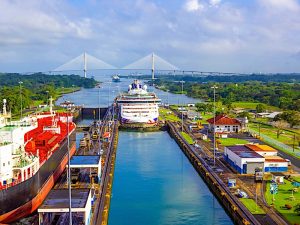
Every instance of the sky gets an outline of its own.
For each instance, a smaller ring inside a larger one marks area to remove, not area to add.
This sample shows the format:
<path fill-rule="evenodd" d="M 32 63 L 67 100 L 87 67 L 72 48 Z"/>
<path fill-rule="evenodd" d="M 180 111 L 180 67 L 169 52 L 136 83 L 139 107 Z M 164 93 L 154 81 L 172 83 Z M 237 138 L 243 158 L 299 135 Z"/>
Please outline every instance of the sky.
<path fill-rule="evenodd" d="M 119 68 L 123 67 L 153 52 L 182 70 L 189 70 L 250 73 L 254 72 L 269 73 L 300 72 L 300 0 L 151 0 L 64 0 L 0 0 L 0 72 L 18 72 L 49 71 L 85 52 Z"/>

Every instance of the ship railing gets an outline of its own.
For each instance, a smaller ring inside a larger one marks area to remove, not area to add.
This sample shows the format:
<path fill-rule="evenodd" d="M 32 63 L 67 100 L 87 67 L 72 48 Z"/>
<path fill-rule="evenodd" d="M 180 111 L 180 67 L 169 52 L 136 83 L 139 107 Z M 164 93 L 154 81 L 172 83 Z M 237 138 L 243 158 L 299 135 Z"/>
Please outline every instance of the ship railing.
<path fill-rule="evenodd" d="M 11 182 L 5 184 L 1 184 L 1 181 L 0 184 L 0 190 L 5 190 L 18 184 L 22 182 L 21 178 L 16 178 L 18 179 L 11 178 Z"/>
<path fill-rule="evenodd" d="M 1 142 L 0 144 L 0 148 L 1 146 L 5 146 L 13 143 L 11 142 L 3 141 L 5 142 Z"/>

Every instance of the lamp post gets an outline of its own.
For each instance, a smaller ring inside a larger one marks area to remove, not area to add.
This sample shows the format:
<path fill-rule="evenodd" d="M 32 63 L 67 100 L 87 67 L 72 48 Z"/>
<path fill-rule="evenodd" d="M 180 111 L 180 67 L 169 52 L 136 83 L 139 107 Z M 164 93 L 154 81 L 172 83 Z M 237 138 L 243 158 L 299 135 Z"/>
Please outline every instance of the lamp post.
<path fill-rule="evenodd" d="M 167 103 L 169 109 L 169 90 L 167 90 Z"/>
<path fill-rule="evenodd" d="M 182 102 L 181 113 L 181 130 L 183 133 L 183 85 L 184 81 L 182 81 L 184 80 L 180 81 L 181 85 L 181 98 Z"/>
<path fill-rule="evenodd" d="M 19 119 L 22 119 L 22 86 L 23 82 L 21 81 L 18 82 L 20 86 L 20 94 L 21 106 L 20 110 L 21 108 L 20 113 L 21 118 Z"/>
<path fill-rule="evenodd" d="M 114 107 L 114 103 L 115 103 L 113 99 L 112 108 L 112 117 L 114 122 L 114 109 L 115 111 Z M 115 92 L 113 89 L 112 93 L 114 94 Z M 114 100 L 114 95 L 113 98 Z"/>
<path fill-rule="evenodd" d="M 215 94 L 216 90 L 218 87 L 214 85 L 214 86 L 210 88 L 213 88 L 214 92 L 213 91 L 214 95 L 214 121 L 213 136 L 213 155 L 214 167 L 215 165 L 215 157 L 216 147 L 215 132 L 215 122 L 216 114 L 215 99 Z"/>
<path fill-rule="evenodd" d="M 49 95 L 49 91 L 46 91 L 47 95 L 47 101 L 46 102 L 48 108 L 48 103 Z"/>
<path fill-rule="evenodd" d="M 68 183 L 69 199 L 69 224 L 72 225 L 72 208 L 71 201 L 72 203 L 71 196 L 71 176 L 70 159 L 70 145 L 69 128 L 69 114 L 67 114 L 67 141 L 68 157 Z"/>
<path fill-rule="evenodd" d="M 109 108 L 110 100 L 110 94 L 111 82 L 108 82 L 109 86 L 108 89 L 109 87 L 108 94 L 108 106 Z"/>
<path fill-rule="evenodd" d="M 101 114 L 100 101 L 100 85 L 98 88 L 98 99 L 99 113 L 98 111 L 99 115 L 99 123 L 100 125 L 101 118 Z"/>

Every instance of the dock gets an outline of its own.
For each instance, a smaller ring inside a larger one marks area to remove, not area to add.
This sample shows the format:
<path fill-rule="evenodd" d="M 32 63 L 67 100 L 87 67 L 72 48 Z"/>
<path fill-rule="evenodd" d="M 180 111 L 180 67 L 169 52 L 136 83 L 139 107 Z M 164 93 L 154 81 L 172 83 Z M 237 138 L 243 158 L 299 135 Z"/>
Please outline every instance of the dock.
<path fill-rule="evenodd" d="M 84 138 L 87 144 L 78 148 L 75 154 L 70 160 L 71 176 L 71 205 L 72 219 L 75 224 L 107 224 L 110 199 L 116 150 L 118 137 L 118 128 L 119 124 L 112 114 L 113 111 L 110 107 L 105 113 L 101 122 L 96 121 L 89 126 L 81 126 L 80 129 L 85 128 L 87 132 Z M 38 209 L 39 219 L 39 224 L 68 224 L 69 218 L 69 195 L 67 175 L 67 171 L 65 171 L 60 178 L 43 203 Z"/>

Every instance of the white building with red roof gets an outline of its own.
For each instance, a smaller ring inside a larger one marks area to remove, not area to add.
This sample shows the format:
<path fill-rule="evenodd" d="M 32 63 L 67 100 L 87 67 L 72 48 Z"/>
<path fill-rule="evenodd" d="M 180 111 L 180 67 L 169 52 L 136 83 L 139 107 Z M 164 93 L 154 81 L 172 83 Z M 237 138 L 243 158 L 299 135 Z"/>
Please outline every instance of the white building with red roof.
<path fill-rule="evenodd" d="M 242 130 L 242 123 L 237 119 L 228 117 L 228 116 L 224 114 L 220 114 L 215 117 L 215 121 L 213 117 L 207 120 L 207 121 L 209 124 L 209 129 L 211 130 L 215 130 L 216 133 L 227 133 L 238 132 Z M 214 129 L 214 123 L 216 127 Z"/>

